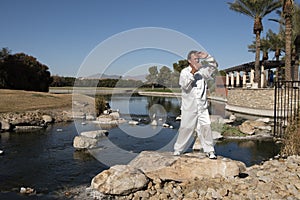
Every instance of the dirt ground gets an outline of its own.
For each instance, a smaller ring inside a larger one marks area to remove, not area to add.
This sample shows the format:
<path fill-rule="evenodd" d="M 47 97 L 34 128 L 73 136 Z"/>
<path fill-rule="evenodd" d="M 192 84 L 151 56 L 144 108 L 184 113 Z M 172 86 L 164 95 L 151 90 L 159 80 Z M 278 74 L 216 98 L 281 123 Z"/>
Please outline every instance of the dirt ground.
<path fill-rule="evenodd" d="M 35 110 L 42 109 L 46 110 L 53 109 L 72 109 L 72 94 L 56 94 L 40 92 L 37 92 L 18 90 L 0 89 L 0 113 L 7 112 L 18 112 Z"/>

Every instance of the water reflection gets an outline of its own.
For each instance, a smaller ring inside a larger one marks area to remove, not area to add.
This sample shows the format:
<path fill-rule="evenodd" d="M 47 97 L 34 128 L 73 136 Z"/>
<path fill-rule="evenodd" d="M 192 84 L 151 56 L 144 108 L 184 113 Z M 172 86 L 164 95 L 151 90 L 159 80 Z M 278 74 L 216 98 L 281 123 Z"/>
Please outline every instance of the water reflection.
<path fill-rule="evenodd" d="M 273 157 L 279 153 L 280 149 L 280 145 L 274 143 L 274 141 L 270 140 L 225 140 L 216 144 L 216 150 L 217 154 L 226 157 L 244 162 L 247 166 L 249 166 L 260 163 Z"/>

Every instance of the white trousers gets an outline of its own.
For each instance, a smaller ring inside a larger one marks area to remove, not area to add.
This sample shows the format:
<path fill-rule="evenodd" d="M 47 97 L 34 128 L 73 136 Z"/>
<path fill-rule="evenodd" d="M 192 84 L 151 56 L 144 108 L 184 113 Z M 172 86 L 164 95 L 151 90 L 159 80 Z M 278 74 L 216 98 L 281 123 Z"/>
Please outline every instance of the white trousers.
<path fill-rule="evenodd" d="M 189 141 L 193 135 L 194 131 L 196 131 L 201 144 L 203 148 L 204 152 L 209 152 L 214 151 L 214 144 L 210 125 L 211 123 L 209 115 L 208 109 L 204 109 L 206 110 L 197 110 L 199 111 L 194 113 L 192 112 L 182 111 L 181 116 L 181 122 L 178 135 L 177 140 L 174 146 L 174 151 L 177 152 L 182 153 L 185 149 Z"/>

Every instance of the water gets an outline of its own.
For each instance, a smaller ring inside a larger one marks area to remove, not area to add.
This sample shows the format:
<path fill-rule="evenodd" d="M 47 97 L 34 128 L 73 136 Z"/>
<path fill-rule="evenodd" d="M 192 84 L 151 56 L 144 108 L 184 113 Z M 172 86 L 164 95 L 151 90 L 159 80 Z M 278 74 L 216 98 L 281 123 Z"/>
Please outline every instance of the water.
<path fill-rule="evenodd" d="M 112 108 L 119 108 L 123 118 L 140 120 L 141 124 L 137 126 L 131 126 L 126 123 L 110 129 L 108 139 L 101 140 L 99 143 L 99 148 L 89 152 L 76 151 L 73 147 L 73 138 L 78 135 L 77 131 L 98 130 L 100 126 L 90 122 L 84 126 L 80 121 L 69 123 L 54 124 L 43 131 L 22 133 L 1 133 L 0 148 L 6 152 L 0 156 L 0 199 L 37 199 L 52 199 L 58 190 L 66 189 L 84 184 L 89 185 L 92 178 L 99 173 L 111 165 L 118 164 L 125 164 L 136 156 L 139 152 L 145 150 L 158 151 L 171 151 L 174 143 L 180 122 L 174 120 L 180 113 L 179 109 L 180 101 L 175 98 L 149 97 L 144 97 L 136 96 L 129 99 L 121 96 L 110 99 Z M 272 157 L 278 153 L 279 149 L 274 145 L 273 141 L 264 141 L 224 140 L 216 144 L 215 148 L 217 154 L 223 156 L 242 161 L 248 166 L 257 164 Z M 174 129 L 164 128 L 161 126 L 154 127 L 149 125 L 150 119 L 156 111 L 157 117 L 163 119 L 160 123 L 165 121 L 174 127 Z M 20 187 L 30 187 L 35 189 L 38 194 L 31 196 L 24 196 L 19 194 Z M 221 115 L 225 115 L 224 107 L 220 104 L 212 103 L 211 114 L 217 113 Z M 192 151 L 190 147 L 187 151 Z"/>
<path fill-rule="evenodd" d="M 50 197 L 55 194 L 55 191 L 66 188 L 71 187 L 90 182 L 91 178 L 104 169 L 106 168 L 92 156 L 83 152 L 79 152 L 75 151 L 72 145 L 73 139 L 77 134 L 75 127 L 73 123 L 67 124 L 57 124 L 44 131 L 29 133 L 2 133 L 0 147 L 6 152 L 0 158 L 0 191 L 1 189 L 0 199 L 4 199 L 10 196 L 14 197 L 13 199 L 24 197 L 17 195 L 21 187 L 30 187 L 45 195 L 43 197 Z M 61 128 L 64 131 L 56 131 Z"/>

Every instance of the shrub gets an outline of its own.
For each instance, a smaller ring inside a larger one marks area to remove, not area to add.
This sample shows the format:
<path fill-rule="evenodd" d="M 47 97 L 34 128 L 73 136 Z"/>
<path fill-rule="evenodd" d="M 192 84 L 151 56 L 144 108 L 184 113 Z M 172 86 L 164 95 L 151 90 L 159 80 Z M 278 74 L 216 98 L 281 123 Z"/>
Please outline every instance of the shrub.
<path fill-rule="evenodd" d="M 287 156 L 294 155 L 300 155 L 300 120 L 298 116 L 296 120 L 295 120 L 289 125 L 288 126 L 285 132 L 284 141 L 281 150 L 280 154 L 283 155 Z"/>
<path fill-rule="evenodd" d="M 95 107 L 97 116 L 100 116 L 98 115 L 102 114 L 106 107 L 106 101 L 104 97 L 103 96 L 99 96 L 99 95 L 95 97 Z"/>
<path fill-rule="evenodd" d="M 227 124 L 223 124 L 215 122 L 213 122 L 212 124 L 211 122 L 211 127 L 213 131 L 216 131 L 220 133 L 224 136 L 246 136 L 245 134 L 240 131 L 239 131 L 238 127 L 229 125 Z"/>

